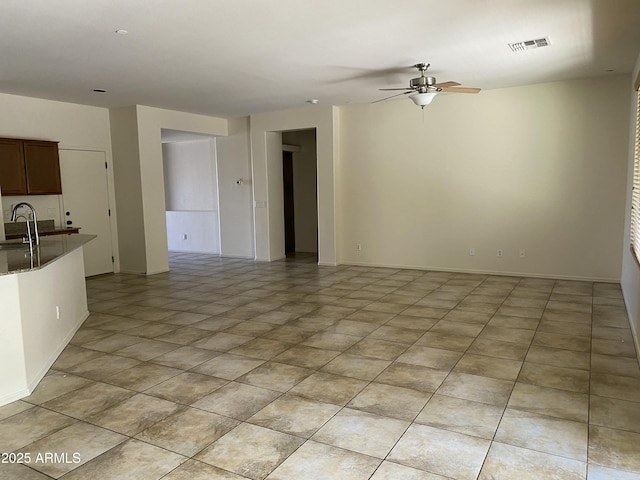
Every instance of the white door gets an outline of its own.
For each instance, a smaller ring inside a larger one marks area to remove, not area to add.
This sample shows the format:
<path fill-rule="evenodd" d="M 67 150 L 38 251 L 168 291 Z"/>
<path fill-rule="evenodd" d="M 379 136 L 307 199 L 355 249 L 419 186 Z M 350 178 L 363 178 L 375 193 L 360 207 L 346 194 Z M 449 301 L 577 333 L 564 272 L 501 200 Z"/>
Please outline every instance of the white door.
<path fill-rule="evenodd" d="M 113 272 L 112 245 L 106 163 L 104 152 L 79 150 L 60 150 L 60 159 L 63 210 L 62 215 L 64 224 L 80 228 L 80 233 L 98 235 L 95 239 L 84 245 L 85 276 L 89 276 Z"/>

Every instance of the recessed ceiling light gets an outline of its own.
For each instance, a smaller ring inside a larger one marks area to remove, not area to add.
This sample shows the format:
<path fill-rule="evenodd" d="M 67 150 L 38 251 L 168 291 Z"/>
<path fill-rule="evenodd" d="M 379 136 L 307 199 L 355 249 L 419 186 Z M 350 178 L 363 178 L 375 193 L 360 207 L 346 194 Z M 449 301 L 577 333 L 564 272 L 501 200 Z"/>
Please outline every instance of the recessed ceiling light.
<path fill-rule="evenodd" d="M 121 35 L 125 35 L 129 33 L 126 29 L 117 29 L 116 28 L 115 33 Z"/>
<path fill-rule="evenodd" d="M 317 99 L 310 99 L 305 102 L 311 104 L 313 104 L 314 105 L 319 103 L 319 100 Z"/>
<path fill-rule="evenodd" d="M 98 88 L 94 89 L 93 88 L 93 92 L 100 93 L 106 93 L 107 91 L 106 89 Z"/>

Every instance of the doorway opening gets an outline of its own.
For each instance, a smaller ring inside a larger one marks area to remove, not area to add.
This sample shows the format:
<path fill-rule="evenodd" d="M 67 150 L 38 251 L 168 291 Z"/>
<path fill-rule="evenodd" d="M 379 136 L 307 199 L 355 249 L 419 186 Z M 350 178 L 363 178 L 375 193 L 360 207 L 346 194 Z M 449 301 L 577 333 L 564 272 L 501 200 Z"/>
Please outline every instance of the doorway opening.
<path fill-rule="evenodd" d="M 162 144 L 167 238 L 168 252 L 220 254 L 219 202 L 218 189 L 216 149 L 215 137 L 193 133 L 166 129 L 162 129 Z"/>
<path fill-rule="evenodd" d="M 285 255 L 287 259 L 312 259 L 317 262 L 318 258 L 318 217 L 316 129 L 304 129 L 306 130 L 286 131 L 282 132 L 282 141 L 283 147 L 282 162 L 284 213 L 284 225 Z"/>

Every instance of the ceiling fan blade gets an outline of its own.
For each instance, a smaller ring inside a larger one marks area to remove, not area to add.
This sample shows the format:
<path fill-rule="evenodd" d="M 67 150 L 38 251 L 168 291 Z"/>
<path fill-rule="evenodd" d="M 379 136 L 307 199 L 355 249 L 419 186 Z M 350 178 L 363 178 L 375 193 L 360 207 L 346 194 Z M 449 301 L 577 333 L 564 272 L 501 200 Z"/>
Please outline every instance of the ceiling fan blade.
<path fill-rule="evenodd" d="M 399 93 L 394 95 L 389 96 L 382 99 L 377 100 L 371 103 L 378 103 L 392 98 L 407 94 L 412 93 L 412 91 L 408 91 L 408 92 Z"/>
<path fill-rule="evenodd" d="M 405 87 L 403 88 L 381 88 L 378 90 L 383 91 L 393 91 L 408 90 L 412 91 L 415 89 Z"/>
<path fill-rule="evenodd" d="M 451 81 L 446 81 L 448 82 L 437 83 L 433 86 L 437 87 L 441 87 L 439 88 L 445 87 L 460 86 L 461 84 L 457 82 Z"/>
<path fill-rule="evenodd" d="M 470 93 L 475 94 L 480 92 L 481 90 L 480 88 L 462 87 L 440 87 L 442 92 L 459 93 Z"/>

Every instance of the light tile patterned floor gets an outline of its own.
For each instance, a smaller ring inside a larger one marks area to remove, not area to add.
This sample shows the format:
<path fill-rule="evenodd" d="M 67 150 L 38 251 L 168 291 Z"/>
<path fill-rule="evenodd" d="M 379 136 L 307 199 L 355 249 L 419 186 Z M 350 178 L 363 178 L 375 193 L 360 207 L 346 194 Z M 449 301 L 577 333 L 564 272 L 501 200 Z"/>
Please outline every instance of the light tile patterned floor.
<path fill-rule="evenodd" d="M 317 267 L 312 256 L 267 264 L 202 255 L 171 254 L 171 272 L 147 277 L 121 274 L 90 279 L 87 284 L 91 314 L 31 397 L 0 407 L 0 451 L 31 455 L 30 464 L 0 463 L 1 479 L 126 479 L 325 480 L 544 479 L 640 480 L 640 372 L 619 286 L 614 284 L 358 267 Z M 49 452 L 67 456 L 38 462 L 38 455 Z"/>

